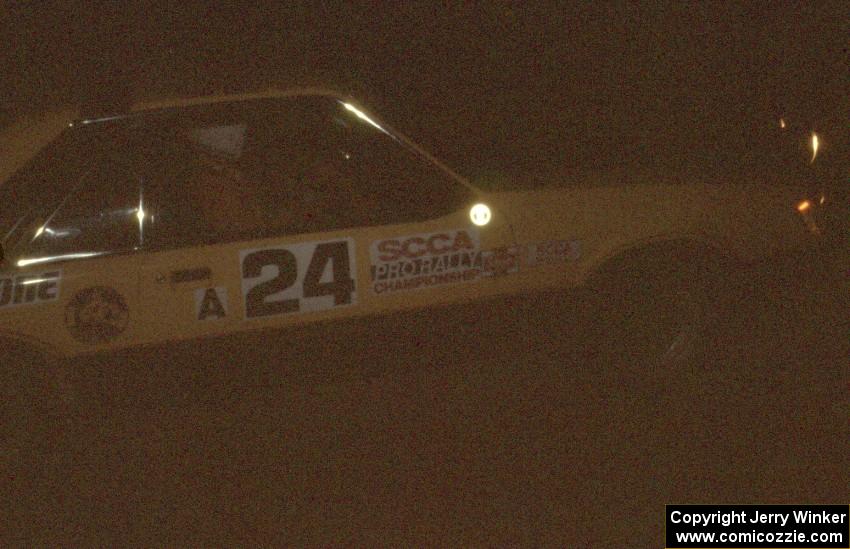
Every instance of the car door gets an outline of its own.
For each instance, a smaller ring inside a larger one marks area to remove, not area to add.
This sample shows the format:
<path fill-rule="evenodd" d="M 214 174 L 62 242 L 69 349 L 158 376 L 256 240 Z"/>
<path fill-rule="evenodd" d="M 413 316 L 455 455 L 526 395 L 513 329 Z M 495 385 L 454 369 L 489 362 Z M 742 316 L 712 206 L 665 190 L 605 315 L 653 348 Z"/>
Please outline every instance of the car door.
<path fill-rule="evenodd" d="M 507 221 L 495 213 L 483 227 L 474 225 L 469 211 L 478 201 L 476 194 L 351 105 L 333 97 L 282 98 L 279 102 L 211 107 L 202 116 L 176 122 L 167 137 L 191 142 L 178 153 L 158 151 L 167 167 L 182 166 L 151 178 L 151 225 L 144 262 L 140 270 L 140 293 L 146 309 L 145 336 L 148 342 L 162 344 L 181 339 L 227 336 L 246 332 L 261 333 L 270 339 L 252 339 L 257 346 L 280 344 L 276 331 L 296 325 L 472 298 L 504 290 L 503 280 L 491 266 L 494 254 L 515 244 Z"/>

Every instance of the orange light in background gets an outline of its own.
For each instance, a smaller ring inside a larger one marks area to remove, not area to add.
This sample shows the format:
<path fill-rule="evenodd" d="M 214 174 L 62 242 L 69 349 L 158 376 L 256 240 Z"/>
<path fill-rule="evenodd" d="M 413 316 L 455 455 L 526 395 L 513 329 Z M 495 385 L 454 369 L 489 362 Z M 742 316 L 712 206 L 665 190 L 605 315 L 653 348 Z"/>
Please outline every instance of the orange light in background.
<path fill-rule="evenodd" d="M 810 162 L 813 163 L 817 155 L 819 146 L 819 139 L 817 134 L 813 132 L 811 140 L 812 154 L 813 152 L 812 158 Z"/>
<path fill-rule="evenodd" d="M 784 129 L 786 128 L 786 124 L 783 118 L 780 118 L 780 128 Z"/>
<path fill-rule="evenodd" d="M 811 202 L 808 200 L 802 200 L 797 206 L 798 211 L 802 213 L 808 211 L 811 207 Z"/>

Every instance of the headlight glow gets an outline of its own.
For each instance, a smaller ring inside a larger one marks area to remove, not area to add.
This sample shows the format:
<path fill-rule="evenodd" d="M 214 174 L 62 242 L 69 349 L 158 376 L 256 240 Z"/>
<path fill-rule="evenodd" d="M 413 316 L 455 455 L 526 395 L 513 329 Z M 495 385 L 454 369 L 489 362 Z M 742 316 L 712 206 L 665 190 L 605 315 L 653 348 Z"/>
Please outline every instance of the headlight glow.
<path fill-rule="evenodd" d="M 473 206 L 470 210 L 470 218 L 473 224 L 479 226 L 483 226 L 489 223 L 492 217 L 492 213 L 489 207 L 481 202 Z"/>

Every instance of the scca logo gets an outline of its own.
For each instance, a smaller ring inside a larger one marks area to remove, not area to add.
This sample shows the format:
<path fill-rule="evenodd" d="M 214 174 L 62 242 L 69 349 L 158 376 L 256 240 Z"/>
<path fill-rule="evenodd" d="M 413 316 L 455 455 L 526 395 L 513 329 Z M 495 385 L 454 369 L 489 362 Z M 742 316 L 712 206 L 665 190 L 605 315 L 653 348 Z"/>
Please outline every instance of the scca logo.
<path fill-rule="evenodd" d="M 23 275 L 15 277 L 0 278 L 0 308 L 9 306 L 33 304 L 57 299 L 59 294 L 60 272 L 56 271 L 37 275 Z"/>
<path fill-rule="evenodd" d="M 473 240 L 466 231 L 460 230 L 453 235 L 446 233 L 437 233 L 432 235 L 416 236 L 400 240 L 395 239 L 378 242 L 377 249 L 380 254 L 378 258 L 381 261 L 393 261 L 403 258 L 415 258 L 427 255 L 436 255 L 455 252 L 462 250 L 475 250 L 476 246 Z"/>

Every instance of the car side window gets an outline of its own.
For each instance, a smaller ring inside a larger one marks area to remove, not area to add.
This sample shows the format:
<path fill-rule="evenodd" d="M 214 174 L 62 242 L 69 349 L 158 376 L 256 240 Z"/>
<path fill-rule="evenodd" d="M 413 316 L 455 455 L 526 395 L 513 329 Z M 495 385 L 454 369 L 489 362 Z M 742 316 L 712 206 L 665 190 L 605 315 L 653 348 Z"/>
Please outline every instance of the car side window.
<path fill-rule="evenodd" d="M 354 226 L 369 226 L 421 221 L 449 214 L 465 206 L 469 199 L 467 189 L 406 145 L 353 106 L 336 100 L 326 100 L 320 104 L 299 104 L 277 121 L 259 127 L 254 137 L 261 152 L 255 156 L 266 171 L 261 179 L 268 182 L 270 187 L 282 190 L 281 183 L 285 186 L 287 203 L 281 203 L 281 209 L 291 211 L 293 221 L 305 230 L 331 230 Z"/>
<path fill-rule="evenodd" d="M 224 111 L 220 117 L 214 112 L 160 126 L 145 138 L 150 201 L 153 215 L 148 242 L 157 248 L 165 248 L 409 222 L 439 217 L 461 209 L 469 201 L 468 190 L 366 117 L 333 98 L 290 98 L 252 108 Z"/>

